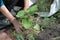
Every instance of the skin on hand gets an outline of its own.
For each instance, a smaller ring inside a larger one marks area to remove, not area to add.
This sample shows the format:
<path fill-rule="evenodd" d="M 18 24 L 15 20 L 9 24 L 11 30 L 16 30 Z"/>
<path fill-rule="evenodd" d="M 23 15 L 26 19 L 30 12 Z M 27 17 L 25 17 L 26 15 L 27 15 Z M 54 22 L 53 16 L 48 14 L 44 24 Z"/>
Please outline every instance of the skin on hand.
<path fill-rule="evenodd" d="M 24 10 L 27 10 L 29 7 L 29 0 L 24 0 Z"/>
<path fill-rule="evenodd" d="M 17 32 L 17 33 L 21 33 L 22 34 L 23 33 L 23 29 L 21 24 L 15 19 L 11 22 L 13 22 L 13 26 L 14 25 Z"/>
<path fill-rule="evenodd" d="M 18 22 L 15 17 L 11 14 L 5 6 L 6 5 L 4 5 L 0 7 L 0 10 L 4 16 L 6 16 L 11 22 L 14 26 L 17 32 L 17 33 L 21 33 L 22 31 L 22 27 Z"/>

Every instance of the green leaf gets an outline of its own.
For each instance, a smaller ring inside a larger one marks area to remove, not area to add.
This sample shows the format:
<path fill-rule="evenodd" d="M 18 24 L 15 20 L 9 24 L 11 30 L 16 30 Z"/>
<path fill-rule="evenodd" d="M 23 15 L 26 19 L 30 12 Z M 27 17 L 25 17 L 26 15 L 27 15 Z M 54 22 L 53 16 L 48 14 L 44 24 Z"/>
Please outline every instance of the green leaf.
<path fill-rule="evenodd" d="M 35 40 L 34 33 L 33 35 L 32 33 L 28 35 L 29 40 Z"/>
<path fill-rule="evenodd" d="M 26 11 L 32 15 L 38 10 L 37 5 L 35 5 L 31 7 Z"/>
<path fill-rule="evenodd" d="M 33 22 L 33 19 L 31 18 L 28 19 L 29 22 Z"/>
<path fill-rule="evenodd" d="M 32 25 L 32 21 L 28 21 L 27 19 L 23 19 L 22 22 L 22 24 L 25 29 L 29 29 Z"/>
<path fill-rule="evenodd" d="M 34 27 L 34 29 L 38 31 L 39 29 L 40 31 L 40 27 L 39 24 L 36 24 Z"/>
<path fill-rule="evenodd" d="M 16 34 L 16 36 L 17 40 L 24 40 L 24 37 L 20 34 Z"/>
<path fill-rule="evenodd" d="M 17 37 L 16 38 L 16 40 L 24 40 L 24 38 L 21 34 L 17 34 L 15 30 L 13 33 L 12 31 L 13 36 Z"/>
<path fill-rule="evenodd" d="M 42 21 L 43 25 L 48 25 L 50 19 L 48 18 L 44 18 Z"/>
<path fill-rule="evenodd" d="M 20 18 L 24 18 L 25 12 L 26 11 L 22 10 L 18 12 L 16 16 L 16 17 Z"/>
<path fill-rule="evenodd" d="M 30 17 L 28 15 L 24 15 L 24 19 L 26 19 Z"/>
<path fill-rule="evenodd" d="M 56 18 L 52 16 L 51 18 L 50 16 L 50 21 L 53 22 L 54 22 Z"/>

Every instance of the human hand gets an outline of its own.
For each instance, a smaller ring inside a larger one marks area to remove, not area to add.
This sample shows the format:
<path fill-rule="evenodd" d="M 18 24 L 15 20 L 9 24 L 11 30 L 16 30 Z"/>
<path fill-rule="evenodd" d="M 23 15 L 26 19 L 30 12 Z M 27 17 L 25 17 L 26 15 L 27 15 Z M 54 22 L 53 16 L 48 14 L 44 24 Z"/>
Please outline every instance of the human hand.
<path fill-rule="evenodd" d="M 23 30 L 22 26 L 18 23 L 15 24 L 14 22 L 14 26 L 17 33 L 22 33 L 23 31 Z"/>
<path fill-rule="evenodd" d="M 15 18 L 12 22 L 14 26 L 17 33 L 21 33 L 22 34 L 23 33 L 23 29 L 21 24 L 19 24 L 19 23 Z"/>

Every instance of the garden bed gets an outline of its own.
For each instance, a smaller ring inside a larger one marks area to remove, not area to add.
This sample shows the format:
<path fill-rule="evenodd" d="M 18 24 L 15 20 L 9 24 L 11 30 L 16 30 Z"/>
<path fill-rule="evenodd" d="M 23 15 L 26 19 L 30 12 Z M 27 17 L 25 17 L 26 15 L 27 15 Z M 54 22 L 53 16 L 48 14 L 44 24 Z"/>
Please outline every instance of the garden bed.
<path fill-rule="evenodd" d="M 49 22 L 50 24 L 47 25 L 46 24 L 41 27 L 40 32 L 38 31 L 36 32 L 35 30 L 35 33 L 37 33 L 38 32 L 38 35 L 35 37 L 35 40 L 60 40 L 60 18 L 57 17 L 57 13 L 56 16 L 53 16 L 51 20 L 52 20 L 52 22 L 51 23 Z M 14 32 L 14 28 L 11 27 L 11 28 L 8 28 L 5 31 L 11 37 L 12 40 L 17 40 L 15 39 L 16 38 L 16 36 L 15 37 L 13 36 L 12 35 L 14 35 L 14 34 L 12 34 Z M 44 20 L 44 21 L 46 21 L 46 19 L 47 19 L 47 22 L 48 22 L 48 18 L 41 18 L 39 19 L 40 21 Z M 24 40 L 28 40 L 28 37 L 27 38 L 24 38 Z M 53 25 L 51 24 L 54 21 L 55 23 L 53 23 Z M 25 30 L 27 32 L 29 32 L 29 30 L 27 31 Z M 53 18 L 54 20 L 52 20 Z M 32 30 L 30 30 L 31 32 Z M 26 37 L 26 35 L 24 37 Z M 50 19 L 51 17 L 49 18 Z M 56 19 L 55 18 L 56 18 Z M 42 22 L 41 22 L 42 23 Z M 48 26 L 49 25 L 49 26 Z M 24 33 L 25 33 L 25 32 Z M 11 35 L 10 34 L 11 34 Z"/>
<path fill-rule="evenodd" d="M 60 40 L 60 11 L 57 12 L 55 15 L 52 15 L 51 17 L 45 17 L 44 18 L 39 16 L 38 14 L 34 13 L 39 10 L 37 9 L 37 5 L 34 5 L 32 6 L 27 11 L 21 10 L 17 14 L 16 16 L 19 19 L 19 22 L 21 22 L 22 26 L 24 29 L 23 35 L 22 34 L 17 34 L 14 28 L 13 28 L 13 26 L 9 28 L 10 27 L 6 28 L 6 30 L 4 32 L 6 32 L 10 37 L 12 40 Z M 43 10 L 46 11 L 46 10 L 44 10 L 44 4 L 43 7 L 41 6 L 42 8 L 41 9 L 43 11 Z M 49 7 L 47 11 L 49 11 Z M 44 0 L 43 3 L 44 3 Z M 42 0 L 41 0 L 42 1 Z M 42 4 L 41 4 L 42 5 Z M 48 4 L 47 5 L 48 5 Z M 40 10 L 40 9 L 39 9 Z"/>

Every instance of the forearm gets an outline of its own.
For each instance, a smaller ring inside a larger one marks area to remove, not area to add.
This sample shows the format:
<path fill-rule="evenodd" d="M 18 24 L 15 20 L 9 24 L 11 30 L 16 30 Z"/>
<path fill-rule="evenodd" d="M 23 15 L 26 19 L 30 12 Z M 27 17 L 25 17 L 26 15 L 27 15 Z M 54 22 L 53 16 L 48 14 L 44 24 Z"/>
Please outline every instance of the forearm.
<path fill-rule="evenodd" d="M 13 16 L 4 5 L 0 8 L 0 10 L 3 14 L 5 16 L 11 21 L 15 19 L 15 17 L 13 17 Z"/>
<path fill-rule="evenodd" d="M 18 34 L 19 33 L 21 32 L 22 34 L 22 27 L 12 14 L 9 12 L 7 8 L 3 5 L 4 6 L 0 7 L 0 10 L 3 14 L 4 15 L 7 17 L 14 26 Z"/>
<path fill-rule="evenodd" d="M 29 7 L 29 0 L 24 0 L 24 10 L 27 10 Z"/>

